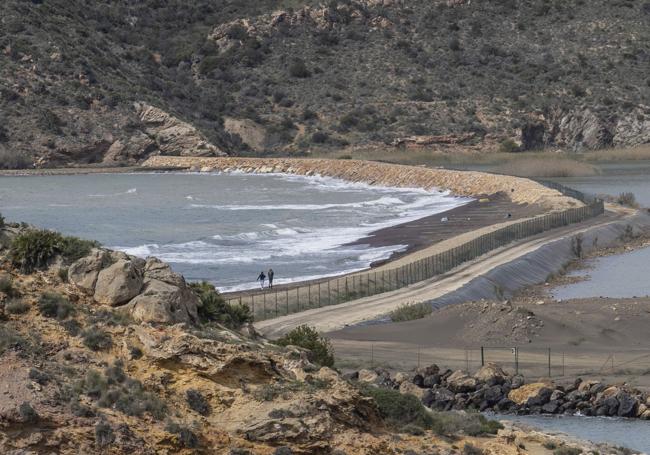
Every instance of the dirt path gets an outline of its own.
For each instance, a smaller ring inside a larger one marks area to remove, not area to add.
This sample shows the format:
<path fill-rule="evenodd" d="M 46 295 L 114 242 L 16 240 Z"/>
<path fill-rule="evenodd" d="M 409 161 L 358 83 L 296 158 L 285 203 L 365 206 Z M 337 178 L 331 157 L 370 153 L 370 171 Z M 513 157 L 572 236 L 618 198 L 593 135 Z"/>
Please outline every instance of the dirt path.
<path fill-rule="evenodd" d="M 417 283 L 402 289 L 341 304 L 310 310 L 256 323 L 255 327 L 265 335 L 272 338 L 277 337 L 298 326 L 305 324 L 310 325 L 323 332 L 330 332 L 378 318 L 405 303 L 432 300 L 460 288 L 475 278 L 496 267 L 514 260 L 537 249 L 550 242 L 575 235 L 590 228 L 608 224 L 630 215 L 629 212 L 616 212 L 608 211 L 606 215 L 586 222 L 550 231 L 531 238 L 493 251 L 475 260 L 462 265 L 442 276 Z"/>

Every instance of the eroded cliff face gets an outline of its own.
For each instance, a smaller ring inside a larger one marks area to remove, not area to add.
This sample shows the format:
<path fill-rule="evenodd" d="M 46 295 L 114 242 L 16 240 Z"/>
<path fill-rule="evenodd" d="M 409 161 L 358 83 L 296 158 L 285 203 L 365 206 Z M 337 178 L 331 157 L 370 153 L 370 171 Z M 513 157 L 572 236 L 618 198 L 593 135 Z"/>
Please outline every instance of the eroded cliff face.
<path fill-rule="evenodd" d="M 549 210 L 556 210 L 582 206 L 582 203 L 528 179 L 470 171 L 457 171 L 353 160 L 271 158 L 267 159 L 231 157 L 227 158 L 161 157 L 152 157 L 142 165 L 146 167 L 194 169 L 206 172 L 217 171 L 241 171 L 253 173 L 285 173 L 310 176 L 317 175 L 339 178 L 347 181 L 394 187 L 415 187 L 430 190 L 449 191 L 456 195 L 473 197 L 487 194 L 504 193 L 515 203 L 526 204 L 538 204 Z"/>

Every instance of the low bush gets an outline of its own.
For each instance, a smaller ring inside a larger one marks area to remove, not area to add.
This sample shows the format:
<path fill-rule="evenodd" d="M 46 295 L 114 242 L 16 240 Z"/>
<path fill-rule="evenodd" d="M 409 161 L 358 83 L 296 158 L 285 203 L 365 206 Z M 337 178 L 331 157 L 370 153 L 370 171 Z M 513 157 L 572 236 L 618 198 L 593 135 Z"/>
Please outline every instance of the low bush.
<path fill-rule="evenodd" d="M 88 254 L 93 247 L 100 246 L 97 242 L 85 240 L 74 237 L 65 237 L 54 231 L 32 229 L 20 234 L 12 241 L 10 249 L 10 258 L 14 266 L 19 268 L 25 273 L 30 273 L 35 270 L 47 267 L 52 260 L 59 254 L 67 261 L 72 262 Z"/>
<path fill-rule="evenodd" d="M 23 314 L 29 311 L 30 306 L 22 301 L 23 300 L 15 299 L 7 302 L 4 306 L 5 311 L 10 314 Z"/>
<path fill-rule="evenodd" d="M 416 426 L 424 429 L 428 429 L 432 428 L 434 422 L 432 416 L 414 395 L 407 394 L 403 394 L 396 390 L 379 388 L 368 385 L 362 385 L 361 388 L 362 393 L 373 398 L 377 405 L 381 416 L 388 424 L 400 428 L 408 425 Z"/>
<path fill-rule="evenodd" d="M 86 330 L 81 334 L 83 343 L 85 346 L 94 351 L 100 351 L 109 349 L 112 345 L 112 339 L 109 333 L 105 332 L 94 326 Z"/>
<path fill-rule="evenodd" d="M 57 273 L 59 277 L 59 278 L 63 283 L 67 283 L 68 281 L 68 273 L 69 269 L 66 267 L 62 267 L 60 268 L 59 268 Z"/>
<path fill-rule="evenodd" d="M 51 376 L 48 374 L 39 370 L 32 368 L 29 372 L 29 378 L 37 383 L 41 385 L 45 385 L 51 380 Z"/>
<path fill-rule="evenodd" d="M 77 320 L 73 319 L 69 319 L 64 321 L 63 322 L 62 320 L 61 325 L 66 332 L 71 336 L 78 336 L 81 331 L 81 326 L 79 322 Z"/>
<path fill-rule="evenodd" d="M 110 377 L 95 370 L 90 370 L 82 380 L 75 384 L 72 391 L 72 395 L 84 394 L 93 400 L 99 407 L 115 409 L 127 415 L 140 417 L 147 413 L 158 420 L 164 419 L 167 411 L 166 405 L 155 395 L 145 390 L 141 382 L 130 378 L 121 371 L 121 364 L 116 363 L 108 370 Z"/>
<path fill-rule="evenodd" d="M 38 310 L 43 316 L 60 320 L 66 320 L 74 311 L 74 307 L 63 295 L 47 292 L 42 294 L 38 302 Z"/>
<path fill-rule="evenodd" d="M 205 397 L 198 390 L 192 389 L 188 389 L 186 392 L 186 400 L 190 408 L 200 414 L 206 416 L 210 414 L 210 407 L 209 403 Z"/>
<path fill-rule="evenodd" d="M 394 322 L 400 322 L 421 319 L 431 314 L 433 310 L 432 306 L 424 302 L 411 304 L 408 303 L 401 305 L 390 313 L 390 319 Z"/>
<path fill-rule="evenodd" d="M 177 435 L 179 446 L 187 448 L 196 448 L 199 444 L 199 440 L 195 433 L 189 428 L 172 422 L 168 422 L 165 428 L 167 432 Z"/>
<path fill-rule="evenodd" d="M 9 170 L 16 169 L 25 169 L 31 167 L 31 160 L 26 156 L 24 154 L 7 150 L 0 150 L 0 169 L 5 169 Z"/>
<path fill-rule="evenodd" d="M 15 288 L 13 284 L 13 280 L 8 276 L 0 276 L 0 292 L 4 293 L 7 297 L 17 297 L 19 294 Z"/>
<path fill-rule="evenodd" d="M 126 312 L 121 310 L 100 309 L 94 313 L 90 316 L 89 321 L 93 324 L 105 324 L 109 326 L 126 326 L 131 325 L 134 321 L 132 317 Z"/>
<path fill-rule="evenodd" d="M 112 444 L 115 440 L 115 436 L 111 426 L 105 421 L 100 421 L 102 422 L 97 423 L 94 430 L 95 436 L 95 441 L 98 447 L 106 447 Z"/>
<path fill-rule="evenodd" d="M 311 72 L 308 69 L 304 61 L 300 59 L 297 59 L 291 63 L 289 67 L 289 72 L 290 76 L 298 78 L 307 78 L 311 76 Z"/>
<path fill-rule="evenodd" d="M 332 346 L 328 339 L 324 337 L 312 327 L 302 325 L 296 328 L 281 338 L 274 342 L 281 346 L 285 346 L 292 345 L 301 347 L 310 351 L 310 360 L 320 365 L 331 367 L 334 363 L 334 354 Z"/>
<path fill-rule="evenodd" d="M 504 139 L 499 145 L 499 152 L 504 153 L 512 153 L 521 151 L 519 146 L 514 140 L 510 139 Z"/>
<path fill-rule="evenodd" d="M 15 348 L 24 349 L 28 344 L 27 342 L 19 333 L 12 329 L 3 325 L 0 325 L 0 355 L 6 350 L 11 348 Z"/>
<path fill-rule="evenodd" d="M 616 202 L 621 205 L 633 208 L 637 208 L 640 206 L 639 205 L 633 192 L 623 192 L 617 197 Z"/>
<path fill-rule="evenodd" d="M 490 434 L 495 434 L 504 427 L 497 421 L 487 419 L 483 415 L 476 413 L 455 412 L 436 412 L 432 413 L 433 422 L 432 429 L 437 433 L 443 435 L 452 435 L 462 433 L 471 436 L 478 436 Z"/>
<path fill-rule="evenodd" d="M 36 423 L 41 418 L 38 414 L 28 402 L 23 402 L 19 407 L 19 413 L 21 420 L 25 423 Z"/>
<path fill-rule="evenodd" d="M 484 451 L 481 449 L 475 446 L 470 443 L 466 443 L 463 448 L 462 454 L 465 455 L 484 455 Z"/>
<path fill-rule="evenodd" d="M 199 318 L 204 322 L 216 322 L 232 329 L 238 329 L 244 324 L 252 322 L 252 315 L 249 308 L 244 305 L 226 303 L 214 286 L 206 282 L 199 283 L 190 283 L 191 287 L 200 300 L 200 305 L 198 309 Z"/>

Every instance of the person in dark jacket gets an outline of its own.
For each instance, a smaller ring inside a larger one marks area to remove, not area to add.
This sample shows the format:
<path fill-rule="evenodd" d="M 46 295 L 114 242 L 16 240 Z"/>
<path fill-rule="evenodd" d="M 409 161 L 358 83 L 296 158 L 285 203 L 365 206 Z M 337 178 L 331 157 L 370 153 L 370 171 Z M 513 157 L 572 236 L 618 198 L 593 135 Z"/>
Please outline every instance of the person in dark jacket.
<path fill-rule="evenodd" d="M 265 288 L 264 287 L 264 283 L 265 283 L 266 276 L 263 271 L 262 270 L 257 278 L 257 281 L 260 281 L 261 289 Z"/>
<path fill-rule="evenodd" d="M 271 290 L 273 286 L 274 272 L 272 268 L 270 268 L 267 273 L 268 278 L 269 282 L 269 287 Z"/>

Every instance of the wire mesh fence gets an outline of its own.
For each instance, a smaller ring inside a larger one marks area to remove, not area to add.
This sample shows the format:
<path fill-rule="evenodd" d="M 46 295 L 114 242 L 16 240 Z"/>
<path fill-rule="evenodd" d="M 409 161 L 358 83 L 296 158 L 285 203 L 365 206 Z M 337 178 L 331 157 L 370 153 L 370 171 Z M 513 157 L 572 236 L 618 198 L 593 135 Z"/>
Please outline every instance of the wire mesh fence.
<path fill-rule="evenodd" d="M 477 237 L 461 245 L 439 253 L 392 269 L 384 268 L 380 271 L 372 271 L 333 278 L 316 282 L 302 283 L 277 289 L 266 289 L 255 292 L 243 292 L 236 295 L 223 295 L 230 304 L 236 303 L 248 306 L 255 320 L 264 320 L 320 307 L 338 304 L 399 289 L 444 274 L 462 264 L 515 241 L 536 235 L 549 230 L 575 223 L 581 222 L 604 213 L 604 204 L 602 200 L 590 198 L 582 193 L 552 182 L 540 182 L 586 203 L 583 207 L 573 208 L 515 222 L 496 230 Z"/>
<path fill-rule="evenodd" d="M 337 362 L 337 366 L 342 369 L 381 368 L 397 371 L 410 371 L 416 368 L 434 364 L 443 369 L 474 371 L 489 362 L 498 364 L 509 374 L 521 374 L 529 379 L 587 376 L 625 376 L 627 381 L 649 383 L 650 367 L 650 350 L 638 349 L 632 350 L 603 352 L 572 350 L 557 348 L 522 346 L 496 346 L 468 348 L 432 348 L 409 344 L 358 342 L 339 347 L 334 339 Z"/>

